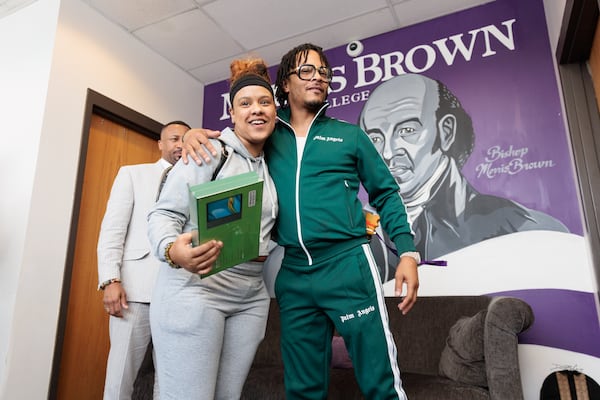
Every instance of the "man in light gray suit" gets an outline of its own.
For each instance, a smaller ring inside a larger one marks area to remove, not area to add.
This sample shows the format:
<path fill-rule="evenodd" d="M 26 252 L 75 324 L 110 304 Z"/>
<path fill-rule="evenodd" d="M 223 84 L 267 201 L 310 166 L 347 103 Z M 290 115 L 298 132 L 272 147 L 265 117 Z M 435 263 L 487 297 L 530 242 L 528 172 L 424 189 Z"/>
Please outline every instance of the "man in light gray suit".
<path fill-rule="evenodd" d="M 111 347 L 108 358 L 104 394 L 104 400 L 130 399 L 133 391 L 133 385 L 151 340 L 149 317 L 149 307 L 156 276 L 160 262 L 151 254 L 147 234 L 147 214 L 157 199 L 158 194 L 170 167 L 178 161 L 181 156 L 183 134 L 191 127 L 183 121 L 172 121 L 163 127 L 158 145 L 162 158 L 154 163 L 131 165 L 121 167 L 114 181 L 101 227 L 97 248 L 98 262 L 99 289 L 104 291 L 103 300 L 105 311 L 110 314 L 109 329 Z"/>

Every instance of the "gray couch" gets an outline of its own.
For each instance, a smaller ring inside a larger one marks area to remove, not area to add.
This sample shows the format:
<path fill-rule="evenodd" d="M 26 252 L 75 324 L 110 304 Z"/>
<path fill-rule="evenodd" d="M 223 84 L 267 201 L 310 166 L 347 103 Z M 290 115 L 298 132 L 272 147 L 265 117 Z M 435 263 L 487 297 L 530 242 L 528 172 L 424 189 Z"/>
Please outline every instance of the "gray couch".
<path fill-rule="evenodd" d="M 523 398 L 517 351 L 518 335 L 533 323 L 532 309 L 522 300 L 506 297 L 468 296 L 453 296 L 448 297 L 420 297 L 412 310 L 404 316 L 397 310 L 398 298 L 386 298 L 391 329 L 397 345 L 399 363 L 404 387 L 410 400 L 467 400 L 471 399 L 516 400 Z M 242 399 L 251 400 L 284 399 L 283 370 L 279 346 L 279 311 L 276 301 L 272 299 L 266 336 L 259 348 L 244 388 Z M 328 398 L 334 400 L 363 399 L 355 380 L 351 364 L 341 340 L 334 339 L 330 385 Z"/>

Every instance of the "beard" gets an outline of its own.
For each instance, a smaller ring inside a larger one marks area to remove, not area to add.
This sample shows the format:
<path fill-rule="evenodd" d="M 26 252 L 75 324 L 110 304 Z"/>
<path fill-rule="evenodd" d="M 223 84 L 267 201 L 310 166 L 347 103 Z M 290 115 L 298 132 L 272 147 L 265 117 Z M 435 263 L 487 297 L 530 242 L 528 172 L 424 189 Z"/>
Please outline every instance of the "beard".
<path fill-rule="evenodd" d="M 320 101 L 312 100 L 314 101 L 306 101 L 304 104 L 304 105 L 308 111 L 315 113 L 318 112 L 323 105 L 325 101 L 326 100 Z"/>

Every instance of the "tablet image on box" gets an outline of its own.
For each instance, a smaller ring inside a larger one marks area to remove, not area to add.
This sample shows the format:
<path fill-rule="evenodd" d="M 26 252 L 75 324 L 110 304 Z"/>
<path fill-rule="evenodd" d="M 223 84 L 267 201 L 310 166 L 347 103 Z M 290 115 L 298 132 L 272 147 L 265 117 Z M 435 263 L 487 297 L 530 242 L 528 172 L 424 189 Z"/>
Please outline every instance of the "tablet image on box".
<path fill-rule="evenodd" d="M 213 269 L 207 274 L 200 275 L 204 278 L 233 266 L 253 259 L 258 257 L 259 245 L 263 182 L 255 171 L 200 184 L 189 187 L 190 197 L 190 218 L 197 228 L 194 232 L 192 240 L 194 247 L 211 239 L 221 240 L 224 245 Z"/>

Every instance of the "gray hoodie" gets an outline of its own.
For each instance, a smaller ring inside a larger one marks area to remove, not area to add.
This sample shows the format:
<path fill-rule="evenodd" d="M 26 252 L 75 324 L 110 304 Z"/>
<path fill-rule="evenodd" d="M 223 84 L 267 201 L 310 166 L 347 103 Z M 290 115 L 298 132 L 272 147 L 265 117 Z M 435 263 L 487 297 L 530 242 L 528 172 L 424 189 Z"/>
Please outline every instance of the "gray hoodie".
<path fill-rule="evenodd" d="M 218 164 L 222 145 L 220 141 L 211 139 L 212 143 L 219 155 L 208 164 L 204 163 L 199 166 L 193 162 L 185 164 L 180 159 L 170 172 L 158 200 L 148 215 L 148 235 L 153 253 L 161 260 L 166 262 L 164 255 L 164 251 L 167 244 L 174 241 L 180 233 L 193 231 L 194 225 L 190 219 L 188 186 L 210 181 L 214 171 Z M 226 144 L 226 149 L 229 155 L 215 179 L 219 179 L 251 171 L 256 171 L 260 178 L 264 179 L 260 245 L 259 255 L 264 256 L 268 255 L 268 248 L 272 230 L 278 211 L 277 195 L 263 156 L 255 157 L 251 155 L 231 129 L 227 128 L 221 132 L 220 140 Z M 249 268 L 246 263 L 231 269 Z"/>

